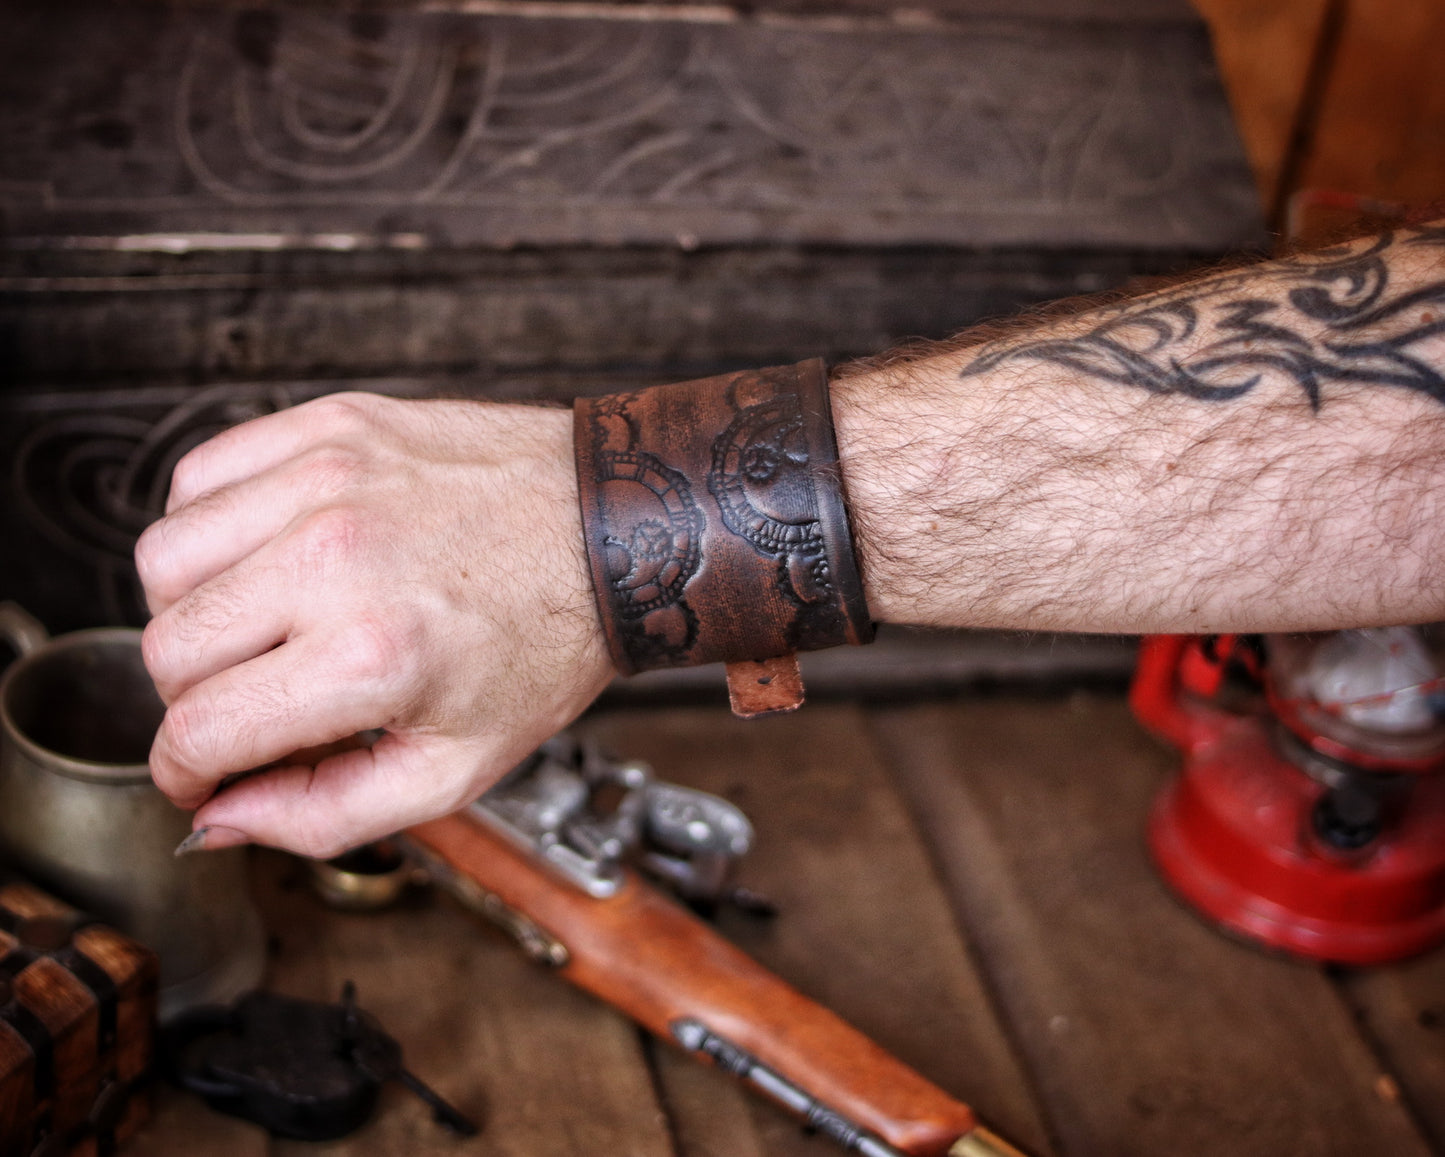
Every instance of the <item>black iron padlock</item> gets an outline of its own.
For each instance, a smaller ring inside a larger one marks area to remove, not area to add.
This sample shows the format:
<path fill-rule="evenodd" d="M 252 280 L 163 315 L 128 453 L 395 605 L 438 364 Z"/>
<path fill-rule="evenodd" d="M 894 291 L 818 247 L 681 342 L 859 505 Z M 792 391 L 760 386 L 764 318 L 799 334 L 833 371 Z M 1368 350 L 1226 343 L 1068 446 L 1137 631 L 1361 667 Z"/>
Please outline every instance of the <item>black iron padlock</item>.
<path fill-rule="evenodd" d="M 265 992 L 252 992 L 230 1007 L 201 1007 L 182 1015 L 164 1031 L 161 1051 L 170 1077 L 183 1087 L 203 1097 L 214 1109 L 261 1124 L 276 1136 L 312 1141 L 336 1139 L 362 1126 L 372 1114 L 382 1084 L 395 1079 L 428 1103 L 437 1122 L 463 1136 L 475 1135 L 477 1127 L 404 1067 L 401 1048 L 374 1018 L 356 1006 L 354 985 L 347 981 L 339 1005 L 302 1000 Z"/>

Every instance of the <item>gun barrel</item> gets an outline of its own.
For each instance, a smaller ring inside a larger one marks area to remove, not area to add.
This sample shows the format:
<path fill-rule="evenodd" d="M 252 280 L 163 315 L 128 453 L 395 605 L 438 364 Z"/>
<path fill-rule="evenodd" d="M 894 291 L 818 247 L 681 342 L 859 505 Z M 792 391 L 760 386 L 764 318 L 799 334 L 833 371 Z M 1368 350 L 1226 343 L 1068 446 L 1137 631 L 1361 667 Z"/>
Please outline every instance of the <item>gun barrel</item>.
<path fill-rule="evenodd" d="M 1013 1152 L 1005 1147 L 981 1150 L 962 1146 L 997 1143 L 978 1123 L 974 1113 L 828 1010 L 799 993 L 687 911 L 628 873 L 616 893 L 600 900 L 561 880 L 532 857 L 463 812 L 408 829 L 406 837 L 432 859 L 490 895 L 563 949 L 549 958 L 568 980 L 624 1012 L 659 1037 L 690 1049 L 747 1079 L 743 1067 L 752 1066 L 754 1087 L 768 1088 L 760 1073 L 798 1092 L 795 1097 L 773 1095 L 851 1150 L 887 1157 L 889 1147 L 910 1157 L 945 1157 L 947 1153 Z"/>

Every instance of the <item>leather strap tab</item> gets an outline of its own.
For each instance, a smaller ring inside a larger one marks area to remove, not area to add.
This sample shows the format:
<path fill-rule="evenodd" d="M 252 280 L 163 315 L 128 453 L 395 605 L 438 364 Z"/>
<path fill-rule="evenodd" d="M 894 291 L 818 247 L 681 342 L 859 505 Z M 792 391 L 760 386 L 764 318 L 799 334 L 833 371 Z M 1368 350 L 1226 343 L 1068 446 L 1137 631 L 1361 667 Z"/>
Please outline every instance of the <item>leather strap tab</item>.
<path fill-rule="evenodd" d="M 741 660 L 727 664 L 726 672 L 731 710 L 742 719 L 797 710 L 802 706 L 805 698 L 801 672 L 796 655 L 791 654 L 764 660 Z"/>
<path fill-rule="evenodd" d="M 799 365 L 748 371 L 576 402 L 574 434 L 584 534 L 601 617 L 614 662 L 625 673 L 663 667 L 777 658 L 797 651 L 870 642 L 873 634 L 849 532 L 823 362 L 814 360 Z M 795 679 L 794 704 L 801 701 L 801 682 Z"/>

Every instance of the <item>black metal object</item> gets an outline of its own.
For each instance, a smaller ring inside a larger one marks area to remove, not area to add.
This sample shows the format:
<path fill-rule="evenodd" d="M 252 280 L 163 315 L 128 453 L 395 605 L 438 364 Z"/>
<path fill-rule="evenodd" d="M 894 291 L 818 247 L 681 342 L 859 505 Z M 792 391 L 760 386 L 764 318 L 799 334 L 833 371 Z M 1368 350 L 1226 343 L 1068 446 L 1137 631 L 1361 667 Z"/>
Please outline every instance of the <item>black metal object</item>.
<path fill-rule="evenodd" d="M 427 1103 L 438 1123 L 461 1136 L 475 1136 L 478 1127 L 405 1067 L 400 1044 L 356 1004 L 354 983 L 346 981 L 339 1004 L 327 1004 L 260 992 L 251 993 L 229 1008 L 211 1007 L 189 1011 L 169 1026 L 162 1037 L 163 1061 L 171 1078 L 218 1110 L 260 1124 L 277 1136 L 314 1141 L 339 1138 L 362 1126 L 373 1114 L 380 1088 L 394 1080 Z"/>

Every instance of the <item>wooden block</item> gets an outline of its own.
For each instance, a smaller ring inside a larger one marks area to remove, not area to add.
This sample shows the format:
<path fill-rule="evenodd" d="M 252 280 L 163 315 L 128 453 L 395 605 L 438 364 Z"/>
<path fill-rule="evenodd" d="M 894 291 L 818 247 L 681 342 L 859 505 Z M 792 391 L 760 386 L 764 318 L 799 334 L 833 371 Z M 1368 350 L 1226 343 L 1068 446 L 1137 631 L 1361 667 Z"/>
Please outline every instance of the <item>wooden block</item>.
<path fill-rule="evenodd" d="M 26 1153 L 33 1131 L 35 1054 L 18 1030 L 0 1020 L 0 1154 Z"/>
<path fill-rule="evenodd" d="M 21 921 L 49 919 L 74 922 L 80 920 L 80 915 L 76 910 L 42 891 L 27 884 L 13 883 L 0 884 L 0 907 Z"/>
<path fill-rule="evenodd" d="M 11 980 L 12 1000 L 41 1026 L 50 1048 L 49 1066 L 36 1065 L 35 1103 L 40 1112 L 41 1129 L 63 1135 L 85 1119 L 99 1092 L 98 1053 L 98 1015 L 95 995 L 63 966 L 42 955 Z"/>
<path fill-rule="evenodd" d="M 928 832 L 960 919 L 970 931 L 1064 1154 L 1278 1155 L 1354 1154 L 1424 1157 L 1430 1150 L 1405 1108 L 1378 1095 L 1382 1067 L 1323 970 L 1234 943 L 1175 901 L 1152 871 L 1142 846 L 1145 815 L 1174 760 L 1134 725 L 1122 701 L 1083 697 L 1052 703 L 995 700 L 878 712 L 877 728 L 920 825 Z"/>
<path fill-rule="evenodd" d="M 116 991 L 114 1036 L 116 1040 L 111 1079 L 120 1082 L 139 1081 L 146 1073 L 151 1061 L 150 1051 L 146 1046 L 151 1034 L 150 1021 L 155 1017 L 156 977 L 153 971 L 154 957 L 150 951 L 115 929 L 102 925 L 91 925 L 76 931 L 73 940 L 75 947 L 114 980 Z"/>
<path fill-rule="evenodd" d="M 139 1089 L 152 1059 L 157 988 L 157 960 L 153 953 L 111 929 L 87 923 L 79 912 L 26 885 L 8 884 L 0 892 L 0 970 L 0 1153 L 26 1154 L 46 1138 L 61 1138 L 59 1153 L 97 1153 L 132 1135 L 144 1119 L 147 1101 Z"/>

